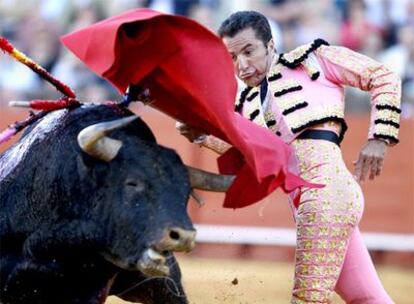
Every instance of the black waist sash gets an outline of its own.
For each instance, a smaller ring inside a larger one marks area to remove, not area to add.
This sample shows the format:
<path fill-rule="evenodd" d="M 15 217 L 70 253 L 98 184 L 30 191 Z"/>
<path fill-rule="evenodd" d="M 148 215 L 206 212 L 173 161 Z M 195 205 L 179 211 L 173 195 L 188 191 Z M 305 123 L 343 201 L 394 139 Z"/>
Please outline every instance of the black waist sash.
<path fill-rule="evenodd" d="M 327 130 L 308 129 L 304 131 L 299 135 L 298 135 L 297 139 L 309 139 L 326 140 L 336 144 L 340 146 L 341 141 L 339 137 L 335 132 Z"/>

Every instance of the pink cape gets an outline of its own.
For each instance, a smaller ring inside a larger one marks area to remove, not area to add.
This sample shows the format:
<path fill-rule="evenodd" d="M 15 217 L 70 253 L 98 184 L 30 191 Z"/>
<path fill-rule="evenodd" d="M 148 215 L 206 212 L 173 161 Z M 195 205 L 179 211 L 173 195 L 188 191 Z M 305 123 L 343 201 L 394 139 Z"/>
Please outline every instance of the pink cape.
<path fill-rule="evenodd" d="M 163 14 L 149 9 L 136 9 L 115 16 L 61 37 L 62 43 L 69 49 L 93 71 L 109 81 L 123 94 L 130 84 L 137 84 L 150 89 L 151 95 L 156 101 L 150 105 L 172 117 L 209 133 L 231 143 L 234 147 L 218 159 L 220 173 L 238 175 L 226 195 L 223 207 L 238 208 L 250 205 L 265 197 L 279 187 L 289 193 L 301 186 L 314 186 L 288 170 L 288 163 L 292 152 L 290 147 L 268 130 L 257 125 L 234 112 L 234 103 L 237 87 L 231 59 L 222 41 L 210 31 L 193 21 L 183 17 Z"/>

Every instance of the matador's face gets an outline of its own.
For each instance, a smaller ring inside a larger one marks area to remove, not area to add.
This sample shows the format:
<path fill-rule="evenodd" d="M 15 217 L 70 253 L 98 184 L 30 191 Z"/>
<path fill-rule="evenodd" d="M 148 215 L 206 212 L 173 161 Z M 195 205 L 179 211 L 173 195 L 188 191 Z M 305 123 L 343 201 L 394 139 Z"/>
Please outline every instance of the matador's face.
<path fill-rule="evenodd" d="M 229 37 L 227 36 L 223 37 L 223 41 L 232 57 L 236 75 L 248 86 L 255 86 L 259 85 L 266 75 L 271 65 L 274 53 L 273 47 L 274 47 L 272 38 L 266 45 L 257 37 L 254 28 L 249 27 L 239 32 L 233 37 Z"/>

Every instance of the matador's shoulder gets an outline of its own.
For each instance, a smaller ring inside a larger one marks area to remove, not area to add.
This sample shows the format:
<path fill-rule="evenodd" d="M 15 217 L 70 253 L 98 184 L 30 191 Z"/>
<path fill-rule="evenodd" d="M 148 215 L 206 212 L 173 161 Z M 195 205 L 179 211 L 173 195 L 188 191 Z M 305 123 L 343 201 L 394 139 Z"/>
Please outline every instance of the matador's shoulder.
<path fill-rule="evenodd" d="M 300 65 L 307 59 L 308 55 L 319 48 L 320 46 L 325 45 L 329 45 L 329 43 L 322 39 L 316 39 L 311 43 L 303 45 L 302 45 L 287 53 L 281 53 L 279 59 L 279 63 L 289 68 L 294 69 L 298 67 Z"/>

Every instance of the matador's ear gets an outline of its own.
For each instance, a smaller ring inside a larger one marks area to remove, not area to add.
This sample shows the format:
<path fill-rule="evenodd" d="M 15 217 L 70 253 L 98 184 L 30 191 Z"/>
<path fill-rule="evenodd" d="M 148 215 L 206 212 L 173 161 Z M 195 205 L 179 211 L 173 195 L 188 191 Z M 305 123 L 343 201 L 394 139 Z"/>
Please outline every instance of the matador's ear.
<path fill-rule="evenodd" d="M 268 41 L 267 46 L 268 53 L 269 52 L 276 52 L 273 38 L 272 38 Z"/>

